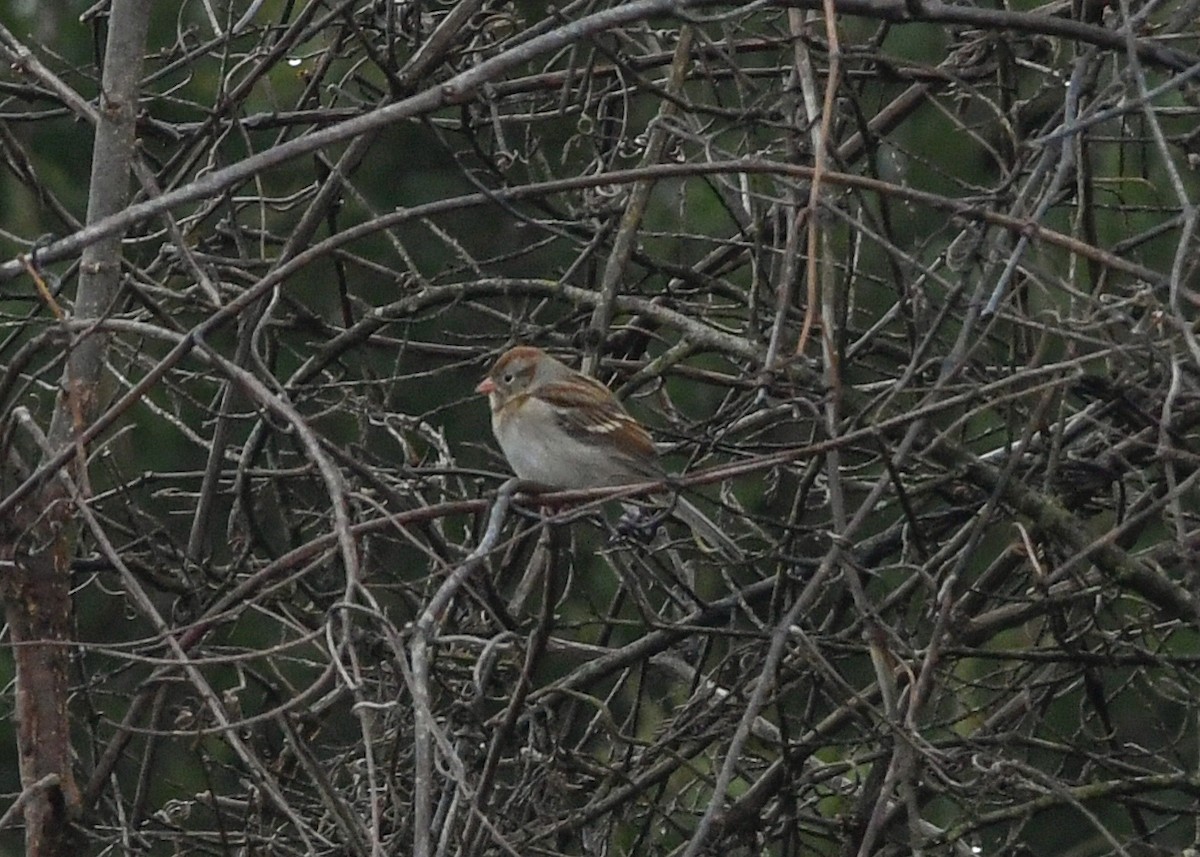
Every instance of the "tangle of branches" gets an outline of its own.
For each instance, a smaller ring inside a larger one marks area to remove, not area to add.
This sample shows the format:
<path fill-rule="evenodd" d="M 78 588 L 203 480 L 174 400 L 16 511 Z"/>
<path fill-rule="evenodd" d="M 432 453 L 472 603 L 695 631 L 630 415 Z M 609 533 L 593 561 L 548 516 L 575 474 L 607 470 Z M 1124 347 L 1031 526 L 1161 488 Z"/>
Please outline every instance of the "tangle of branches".
<path fill-rule="evenodd" d="M 169 4 L 112 0 L 35 33 L 0 27 L 0 144 L 4 165 L 0 394 L 6 416 L 0 508 L 6 659 L 3 844 L 38 854 L 672 855 L 737 854 L 1173 855 L 1200 844 L 1200 596 L 1200 342 L 1197 338 L 1200 46 L 1196 0 L 1055 2 L 1020 9 L 910 0 L 566 2 L 318 0 Z M 538 495 L 513 491 L 474 386 L 489 363 L 516 342 L 540 346 L 607 383 L 652 431 L 676 477 L 669 485 Z M 744 550 L 745 561 L 725 562 L 673 525 L 631 534 L 619 508 L 642 494 L 680 491 L 702 506 Z"/>

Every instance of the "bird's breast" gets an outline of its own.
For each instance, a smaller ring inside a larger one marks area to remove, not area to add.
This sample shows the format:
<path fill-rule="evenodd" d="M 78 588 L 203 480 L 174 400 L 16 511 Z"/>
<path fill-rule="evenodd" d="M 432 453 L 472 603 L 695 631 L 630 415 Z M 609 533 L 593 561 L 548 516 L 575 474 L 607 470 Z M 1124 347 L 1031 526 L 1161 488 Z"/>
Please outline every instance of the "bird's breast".
<path fill-rule="evenodd" d="M 519 478 L 554 488 L 577 489 L 624 484 L 646 478 L 602 438 L 577 438 L 562 427 L 554 409 L 539 400 L 529 399 L 516 413 L 498 412 L 493 415 L 493 428 L 498 442 L 513 471 Z"/>

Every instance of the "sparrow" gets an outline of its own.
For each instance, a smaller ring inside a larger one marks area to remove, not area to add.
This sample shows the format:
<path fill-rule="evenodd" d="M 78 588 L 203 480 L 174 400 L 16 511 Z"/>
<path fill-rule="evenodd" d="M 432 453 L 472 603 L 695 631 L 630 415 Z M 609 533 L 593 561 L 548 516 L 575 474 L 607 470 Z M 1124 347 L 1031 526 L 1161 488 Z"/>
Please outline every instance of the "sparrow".
<path fill-rule="evenodd" d="M 493 432 L 515 476 L 551 489 L 583 489 L 661 480 L 666 477 L 651 436 L 604 384 L 580 373 L 540 349 L 528 346 L 515 346 L 502 355 L 475 389 L 488 397 Z M 678 496 L 670 513 L 690 527 L 701 540 L 716 548 L 730 561 L 744 558 L 738 545 L 692 503 Z"/>

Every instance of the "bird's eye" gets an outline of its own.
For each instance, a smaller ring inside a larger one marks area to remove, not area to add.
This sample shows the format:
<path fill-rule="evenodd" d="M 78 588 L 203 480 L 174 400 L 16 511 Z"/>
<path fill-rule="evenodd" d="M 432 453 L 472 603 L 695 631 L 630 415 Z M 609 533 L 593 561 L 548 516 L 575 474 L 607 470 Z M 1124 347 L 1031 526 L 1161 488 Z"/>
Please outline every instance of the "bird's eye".
<path fill-rule="evenodd" d="M 515 376 L 513 372 L 508 372 L 504 374 L 502 381 L 507 384 L 511 384 L 515 380 Z"/>

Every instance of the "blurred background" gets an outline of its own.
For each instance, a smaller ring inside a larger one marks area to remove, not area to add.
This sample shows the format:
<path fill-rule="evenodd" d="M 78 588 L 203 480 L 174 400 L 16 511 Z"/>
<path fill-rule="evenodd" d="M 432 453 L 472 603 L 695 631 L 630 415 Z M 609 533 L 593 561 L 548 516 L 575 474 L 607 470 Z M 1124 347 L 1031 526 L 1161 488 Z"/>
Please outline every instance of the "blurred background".
<path fill-rule="evenodd" d="M 66 711 L 77 809 L 62 854 L 797 854 L 1174 855 L 1199 845 L 1196 556 L 1200 345 L 1196 341 L 1200 35 L 1196 2 L 999 4 L 570 2 L 285 0 L 151 4 L 137 113 L 132 204 L 211 181 L 208 192 L 147 212 L 123 232 L 118 290 L 94 318 L 75 314 L 96 122 L 113 1 L 4 4 L 0 49 L 0 377 L 6 453 L 36 464 L 55 411 L 71 423 L 63 361 L 86 339 L 103 342 L 101 379 L 76 429 L 109 420 L 67 472 L 92 517 L 52 541 L 71 569 Z M 536 344 L 606 382 L 652 431 L 672 472 L 698 476 L 683 489 L 740 545 L 745 559 L 725 562 L 673 525 L 631 534 L 616 503 L 515 504 L 499 532 L 484 533 L 495 490 L 509 474 L 474 386 L 495 358 L 514 343 Z M 10 499 L 6 557 L 35 557 L 52 543 L 38 528 L 51 516 L 11 464 L 0 493 Z M 12 636 L 0 657 L 0 813 L 21 795 Z M 28 847 L 18 811 L 0 835 L 3 854 Z M 362 133 L 308 139 L 371 116 Z"/>

